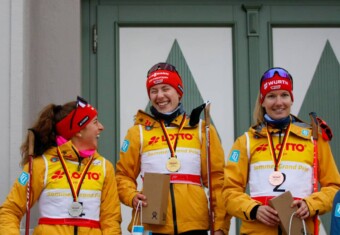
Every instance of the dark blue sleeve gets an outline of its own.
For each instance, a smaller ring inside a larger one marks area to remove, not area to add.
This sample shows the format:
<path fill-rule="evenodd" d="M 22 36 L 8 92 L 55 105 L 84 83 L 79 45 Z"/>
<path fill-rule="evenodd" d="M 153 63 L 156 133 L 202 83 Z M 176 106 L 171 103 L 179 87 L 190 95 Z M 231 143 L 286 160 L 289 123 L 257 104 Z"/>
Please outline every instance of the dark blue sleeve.
<path fill-rule="evenodd" d="M 331 218 L 331 230 L 330 235 L 339 235 L 340 233 L 340 189 L 336 194 L 333 201 L 332 215 Z"/>

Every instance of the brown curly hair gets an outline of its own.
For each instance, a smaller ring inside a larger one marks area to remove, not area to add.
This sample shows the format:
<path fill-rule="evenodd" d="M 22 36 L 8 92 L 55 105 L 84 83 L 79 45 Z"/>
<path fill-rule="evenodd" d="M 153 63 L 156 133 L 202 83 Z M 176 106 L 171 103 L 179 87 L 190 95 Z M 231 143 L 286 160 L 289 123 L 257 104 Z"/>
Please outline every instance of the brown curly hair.
<path fill-rule="evenodd" d="M 76 108 L 76 101 L 72 101 L 62 105 L 49 104 L 41 110 L 39 115 L 37 119 L 29 130 L 32 130 L 34 134 L 34 155 L 33 157 L 42 155 L 46 150 L 53 146 L 56 146 L 56 124 L 65 117 Z M 20 148 L 22 158 L 20 164 L 22 168 L 29 160 L 29 155 L 28 151 L 29 147 L 29 136 L 27 133 L 26 139 L 22 144 Z"/>

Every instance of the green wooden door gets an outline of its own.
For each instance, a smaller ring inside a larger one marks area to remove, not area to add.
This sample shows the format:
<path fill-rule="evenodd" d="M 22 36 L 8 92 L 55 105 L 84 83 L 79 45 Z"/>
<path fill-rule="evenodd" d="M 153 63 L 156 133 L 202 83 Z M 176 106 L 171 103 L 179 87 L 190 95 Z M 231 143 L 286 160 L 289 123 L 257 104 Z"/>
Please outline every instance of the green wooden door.
<path fill-rule="evenodd" d="M 252 1 L 154 1 L 82 0 L 83 70 L 83 95 L 96 105 L 99 111 L 99 118 L 106 127 L 101 137 L 100 152 L 115 163 L 118 159 L 119 148 L 128 126 L 133 125 L 133 116 L 138 108 L 146 109 L 148 102 L 145 86 L 145 73 L 150 66 L 160 61 L 167 61 L 176 65 L 183 77 L 187 96 L 183 101 L 187 111 L 206 100 L 212 101 L 212 117 L 222 139 L 223 146 L 227 154 L 235 137 L 247 130 L 252 121 L 252 112 L 258 91 L 260 75 L 270 66 L 281 66 L 289 70 L 294 78 L 294 91 L 295 99 L 293 112 L 308 121 L 308 112 L 315 111 L 331 125 L 336 134 L 340 131 L 339 118 L 339 97 L 340 19 L 340 2 L 333 1 L 261 1 L 257 4 Z M 337 134 L 331 144 L 336 161 L 340 163 L 340 147 Z M 329 232 L 330 221 L 329 214 L 322 217 L 325 232 Z"/>
<path fill-rule="evenodd" d="M 125 119 L 129 120 L 129 126 L 133 125 L 133 116 L 138 109 L 144 109 L 149 105 L 145 87 L 146 71 L 154 64 L 161 61 L 167 61 L 174 64 L 182 75 L 185 87 L 183 102 L 188 114 L 195 107 L 207 100 L 212 101 L 212 118 L 215 124 L 223 127 L 219 134 L 227 136 L 223 139 L 231 144 L 234 139 L 234 97 L 233 88 L 237 87 L 247 79 L 244 69 L 240 72 L 244 75 L 238 80 L 234 80 L 234 53 L 235 23 L 233 19 L 235 15 L 232 6 L 181 6 L 167 5 L 159 6 L 99 4 L 90 8 L 86 8 L 87 20 L 91 19 L 91 13 L 95 15 L 92 23 L 88 23 L 90 29 L 95 25 L 97 33 L 97 46 L 96 53 L 89 51 L 90 38 L 84 46 L 84 96 L 88 97 L 98 106 L 100 119 L 106 127 L 101 141 L 100 150 L 107 155 L 117 154 L 111 160 L 116 161 L 120 144 L 125 133 Z M 239 115 L 237 125 L 242 122 L 249 125 L 249 118 L 243 114 Z M 249 104 L 242 99 L 238 100 L 244 104 L 238 105 L 249 111 Z M 245 48 L 246 41 L 236 40 L 240 48 Z M 224 112 L 229 115 L 227 121 L 223 120 L 223 115 L 216 115 Z M 241 97 L 245 97 L 250 92 L 246 91 Z M 89 29 L 86 35 L 93 37 Z M 214 14 L 207 15 L 207 11 Z M 237 32 L 243 32 L 240 28 Z M 244 11 L 240 8 L 240 13 Z M 246 54 L 245 49 L 242 53 Z"/>

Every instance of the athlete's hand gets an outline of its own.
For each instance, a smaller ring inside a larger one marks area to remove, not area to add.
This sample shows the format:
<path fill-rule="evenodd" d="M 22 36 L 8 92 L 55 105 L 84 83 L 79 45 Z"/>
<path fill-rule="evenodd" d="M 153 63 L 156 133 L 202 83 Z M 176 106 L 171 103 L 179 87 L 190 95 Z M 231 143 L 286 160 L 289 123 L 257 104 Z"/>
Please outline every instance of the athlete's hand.
<path fill-rule="evenodd" d="M 304 200 L 294 200 L 291 205 L 291 207 L 295 207 L 297 206 L 298 208 L 296 212 L 295 211 L 295 216 L 296 216 L 301 219 L 303 219 L 303 220 L 308 218 L 309 216 L 310 215 L 308 206 Z"/>
<path fill-rule="evenodd" d="M 272 208 L 271 207 L 266 205 L 261 205 L 263 206 L 259 206 L 259 207 L 256 214 L 256 219 L 266 225 L 271 226 L 275 226 L 279 225 L 280 221 L 277 211 Z"/>
<path fill-rule="evenodd" d="M 146 197 L 146 196 L 140 193 L 137 193 L 135 197 L 134 196 L 132 203 L 133 205 L 134 206 L 132 207 L 136 209 L 139 201 L 143 202 L 142 203 L 142 206 L 145 207 L 147 206 Z"/>

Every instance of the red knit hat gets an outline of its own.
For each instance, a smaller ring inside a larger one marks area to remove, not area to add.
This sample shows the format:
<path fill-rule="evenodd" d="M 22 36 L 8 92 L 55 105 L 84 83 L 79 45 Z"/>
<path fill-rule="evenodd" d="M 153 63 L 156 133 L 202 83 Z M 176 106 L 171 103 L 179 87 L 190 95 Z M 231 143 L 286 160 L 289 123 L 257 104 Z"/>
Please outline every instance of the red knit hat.
<path fill-rule="evenodd" d="M 281 68 L 272 68 L 265 72 L 261 79 L 260 90 L 260 100 L 261 104 L 263 103 L 264 99 L 269 92 L 276 90 L 285 90 L 289 92 L 291 97 L 292 101 L 294 101 L 293 92 L 292 94 L 293 88 L 293 80 L 291 75 L 285 70 Z"/>
<path fill-rule="evenodd" d="M 152 86 L 159 84 L 167 84 L 173 87 L 182 98 L 183 94 L 183 85 L 182 80 L 180 76 L 176 70 L 174 66 L 167 63 L 158 63 L 151 68 L 148 73 L 147 78 L 146 84 L 148 95 L 150 95 L 150 90 Z"/>
<path fill-rule="evenodd" d="M 85 103 L 84 100 L 79 97 L 77 103 L 77 107 L 72 111 L 64 118 L 56 124 L 56 129 L 57 135 L 59 135 L 63 137 L 67 140 L 71 139 L 74 135 L 87 126 L 90 122 L 97 114 L 97 110 L 89 104 Z"/>

